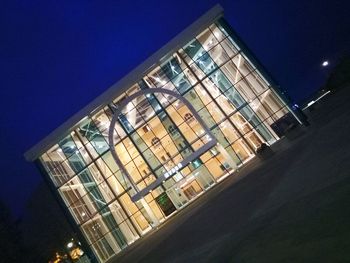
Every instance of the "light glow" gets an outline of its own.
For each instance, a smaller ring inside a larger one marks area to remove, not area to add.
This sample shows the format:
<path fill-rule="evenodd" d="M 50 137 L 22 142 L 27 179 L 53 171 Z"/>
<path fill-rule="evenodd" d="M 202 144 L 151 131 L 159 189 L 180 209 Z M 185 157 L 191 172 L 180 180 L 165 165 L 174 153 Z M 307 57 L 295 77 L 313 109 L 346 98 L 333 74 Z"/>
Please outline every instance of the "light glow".
<path fill-rule="evenodd" d="M 331 92 L 332 91 L 328 91 L 326 92 L 315 100 L 310 101 L 307 105 L 307 106 L 302 109 L 303 110 L 307 109 L 309 107 L 318 101 Z"/>
<path fill-rule="evenodd" d="M 309 102 L 307 106 L 309 107 L 315 103 L 315 101 L 313 100 Z"/>

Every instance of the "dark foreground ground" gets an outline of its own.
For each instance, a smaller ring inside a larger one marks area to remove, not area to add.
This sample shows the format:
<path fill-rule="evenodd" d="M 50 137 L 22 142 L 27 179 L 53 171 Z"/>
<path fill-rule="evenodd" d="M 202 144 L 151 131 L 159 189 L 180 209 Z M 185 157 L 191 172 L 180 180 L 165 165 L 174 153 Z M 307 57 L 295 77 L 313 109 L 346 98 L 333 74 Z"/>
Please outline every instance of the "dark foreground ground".
<path fill-rule="evenodd" d="M 327 97 L 310 112 L 311 126 L 301 132 L 298 137 L 292 140 L 284 139 L 275 146 L 275 155 L 262 163 L 256 158 L 235 175 L 230 177 L 172 218 L 156 232 L 143 238 L 110 262 L 233 262 L 237 263 L 272 262 L 350 262 L 350 91 L 349 87 Z"/>

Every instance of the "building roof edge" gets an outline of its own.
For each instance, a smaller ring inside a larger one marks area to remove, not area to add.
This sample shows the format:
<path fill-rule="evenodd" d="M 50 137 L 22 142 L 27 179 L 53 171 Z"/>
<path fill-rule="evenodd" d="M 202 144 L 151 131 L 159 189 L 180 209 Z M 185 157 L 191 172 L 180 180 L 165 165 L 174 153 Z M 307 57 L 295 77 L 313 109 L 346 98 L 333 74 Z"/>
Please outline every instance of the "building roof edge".
<path fill-rule="evenodd" d="M 24 156 L 27 161 L 33 161 L 64 137 L 69 133 L 74 130 L 79 123 L 84 120 L 84 118 L 98 111 L 124 91 L 130 87 L 158 62 L 164 57 L 171 54 L 192 39 L 197 34 L 201 32 L 205 28 L 222 16 L 223 16 L 223 8 L 218 4 L 213 7 L 173 38 L 167 43 L 133 70 L 123 77 L 104 92 L 76 113 L 34 146 L 24 153 Z"/>

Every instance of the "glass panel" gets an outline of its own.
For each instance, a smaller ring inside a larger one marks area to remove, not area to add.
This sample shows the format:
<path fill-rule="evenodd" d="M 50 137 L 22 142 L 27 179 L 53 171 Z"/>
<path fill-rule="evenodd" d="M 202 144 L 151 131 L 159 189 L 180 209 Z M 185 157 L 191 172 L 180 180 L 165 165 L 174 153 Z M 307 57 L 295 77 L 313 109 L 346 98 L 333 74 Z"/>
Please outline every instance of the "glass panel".
<path fill-rule="evenodd" d="M 213 24 L 209 27 L 210 29 L 211 30 L 218 41 L 221 41 L 226 37 L 220 29 L 214 24 Z"/>
<path fill-rule="evenodd" d="M 149 78 L 155 86 L 159 88 L 164 86 L 169 80 L 166 75 L 160 67 L 158 67 L 155 69 L 150 73 L 148 75 Z"/>
<path fill-rule="evenodd" d="M 82 137 L 84 137 L 89 141 L 90 141 L 97 153 L 101 154 L 109 149 L 109 147 L 106 141 L 104 136 L 102 135 L 93 121 L 88 121 L 88 122 L 80 127 L 79 131 Z"/>
<path fill-rule="evenodd" d="M 180 73 L 179 75 L 175 77 L 172 81 L 176 88 L 179 92 L 181 94 L 185 93 L 187 90 L 191 88 L 191 84 L 184 73 Z"/>
<path fill-rule="evenodd" d="M 228 120 L 226 120 L 220 124 L 219 127 L 225 136 L 226 139 L 231 143 L 235 142 L 236 140 L 240 138 L 240 136 L 238 132 L 236 130 L 231 124 Z"/>
<path fill-rule="evenodd" d="M 228 38 L 227 38 L 223 40 L 220 44 L 226 52 L 227 52 L 228 56 L 232 58 L 232 57 L 236 56 L 239 51 L 239 48 L 231 42 L 233 41 Z"/>
<path fill-rule="evenodd" d="M 254 90 L 250 85 L 246 78 L 243 79 L 234 85 L 235 87 L 242 96 L 246 101 L 250 101 L 256 98 L 256 93 L 255 95 Z"/>
<path fill-rule="evenodd" d="M 210 50 L 210 49 L 218 43 L 217 39 L 215 37 L 209 29 L 205 29 L 201 34 L 196 37 L 197 39 L 201 44 L 206 51 Z"/>
<path fill-rule="evenodd" d="M 185 52 L 194 60 L 197 66 L 201 69 L 207 74 L 211 72 L 217 67 L 213 60 L 210 58 L 209 54 L 205 51 L 201 45 L 198 40 L 194 40 L 184 48 Z"/>
<path fill-rule="evenodd" d="M 270 90 L 267 90 L 267 91 L 260 95 L 259 98 L 259 99 L 265 110 L 269 115 L 271 115 L 276 112 L 278 111 L 286 105 Z"/>
<path fill-rule="evenodd" d="M 179 75 L 182 71 L 182 68 L 180 67 L 179 60 L 176 58 L 178 57 L 171 57 L 168 61 L 162 64 L 161 67 L 163 71 L 168 78 L 168 79 L 172 79 Z"/>
<path fill-rule="evenodd" d="M 250 89 L 252 89 L 254 93 L 258 95 L 260 94 L 269 88 L 269 85 L 263 80 L 259 74 L 255 71 L 245 77 L 245 79 L 247 83 L 246 85 L 250 87 Z"/>
<path fill-rule="evenodd" d="M 236 67 L 241 73 L 244 76 L 248 75 L 251 72 L 255 70 L 255 68 L 249 61 L 241 52 L 240 54 L 239 54 L 232 58 L 232 60 Z"/>
<path fill-rule="evenodd" d="M 73 176 L 74 176 L 74 172 L 71 168 L 67 161 L 62 162 L 62 163 L 58 161 L 53 161 L 49 158 L 47 154 L 45 154 L 41 156 L 40 160 L 44 167 L 46 171 L 49 175 L 55 185 L 58 186 L 62 185 L 63 183 L 67 181 Z"/>
<path fill-rule="evenodd" d="M 208 52 L 216 64 L 217 65 L 219 66 L 223 64 L 229 60 L 229 56 L 222 47 L 221 45 L 217 45 L 214 47 L 209 51 Z"/>
<path fill-rule="evenodd" d="M 232 148 L 242 162 L 244 162 L 254 155 L 254 154 L 250 148 L 249 147 L 244 140 L 240 139 L 239 139 L 232 144 Z"/>
<path fill-rule="evenodd" d="M 235 64 L 231 61 L 226 62 L 221 68 L 222 71 L 232 84 L 234 84 L 241 80 L 243 77 L 243 76 L 237 68 Z"/>

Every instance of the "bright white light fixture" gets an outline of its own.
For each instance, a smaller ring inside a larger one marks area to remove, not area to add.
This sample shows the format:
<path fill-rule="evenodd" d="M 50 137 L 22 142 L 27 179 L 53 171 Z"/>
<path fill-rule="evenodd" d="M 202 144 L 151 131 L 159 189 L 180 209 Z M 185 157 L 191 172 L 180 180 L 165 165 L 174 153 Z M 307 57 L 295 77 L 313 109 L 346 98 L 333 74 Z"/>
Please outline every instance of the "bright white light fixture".
<path fill-rule="evenodd" d="M 329 61 L 325 60 L 322 64 L 323 67 L 325 67 L 329 65 Z"/>
<path fill-rule="evenodd" d="M 316 102 L 313 100 L 311 101 L 307 104 L 308 107 L 314 104 Z"/>
<path fill-rule="evenodd" d="M 72 248 L 73 246 L 73 242 L 70 242 L 67 244 L 67 248 Z"/>

